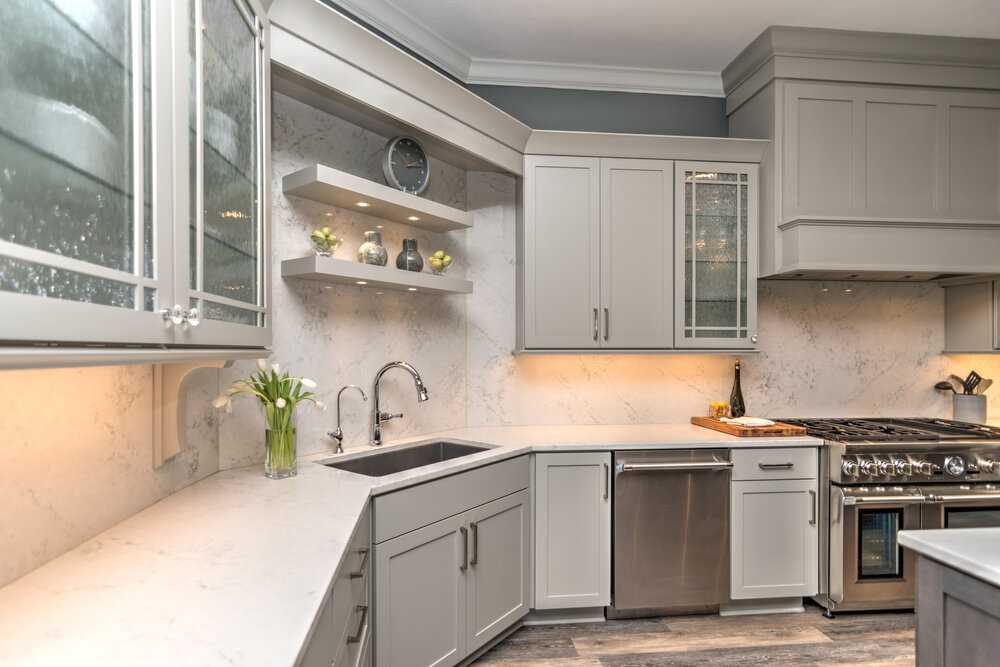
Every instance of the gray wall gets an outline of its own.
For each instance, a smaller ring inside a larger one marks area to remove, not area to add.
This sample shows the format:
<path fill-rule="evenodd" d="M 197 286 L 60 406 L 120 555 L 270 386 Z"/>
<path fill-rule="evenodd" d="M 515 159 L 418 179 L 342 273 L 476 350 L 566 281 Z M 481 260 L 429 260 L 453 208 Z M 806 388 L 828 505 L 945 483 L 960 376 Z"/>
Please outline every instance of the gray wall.
<path fill-rule="evenodd" d="M 677 95 L 669 95 L 490 85 L 467 85 L 468 89 L 533 129 L 721 137 L 729 136 L 724 98 Z"/>

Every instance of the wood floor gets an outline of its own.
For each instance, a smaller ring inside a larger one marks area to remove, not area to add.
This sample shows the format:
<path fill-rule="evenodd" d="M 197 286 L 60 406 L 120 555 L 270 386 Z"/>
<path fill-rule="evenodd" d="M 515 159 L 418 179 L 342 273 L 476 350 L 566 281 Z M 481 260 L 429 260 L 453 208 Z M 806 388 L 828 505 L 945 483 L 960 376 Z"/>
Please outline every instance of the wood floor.
<path fill-rule="evenodd" d="M 807 606 L 805 613 L 726 617 L 712 616 L 687 616 L 610 621 L 602 623 L 531 626 L 522 627 L 475 662 L 478 666 L 515 667 L 648 667 L 666 665 L 760 665 L 779 666 L 822 665 L 909 666 L 915 663 L 914 634 L 914 616 L 912 612 L 861 612 L 840 614 L 834 619 L 825 619 L 817 606 Z"/>

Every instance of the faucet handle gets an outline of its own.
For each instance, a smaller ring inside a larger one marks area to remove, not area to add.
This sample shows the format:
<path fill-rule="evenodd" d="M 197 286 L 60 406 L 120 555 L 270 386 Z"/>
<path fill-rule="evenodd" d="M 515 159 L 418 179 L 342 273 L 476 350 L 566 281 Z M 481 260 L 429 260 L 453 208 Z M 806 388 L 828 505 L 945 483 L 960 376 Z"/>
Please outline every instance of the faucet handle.
<path fill-rule="evenodd" d="M 399 413 L 395 414 L 387 412 L 381 412 L 379 416 L 381 421 L 389 420 L 395 418 L 402 418 L 404 413 Z"/>
<path fill-rule="evenodd" d="M 343 441 L 343 434 L 339 425 L 336 430 L 328 432 L 328 436 L 336 441 L 337 446 L 334 453 L 343 453 L 342 443 Z"/>

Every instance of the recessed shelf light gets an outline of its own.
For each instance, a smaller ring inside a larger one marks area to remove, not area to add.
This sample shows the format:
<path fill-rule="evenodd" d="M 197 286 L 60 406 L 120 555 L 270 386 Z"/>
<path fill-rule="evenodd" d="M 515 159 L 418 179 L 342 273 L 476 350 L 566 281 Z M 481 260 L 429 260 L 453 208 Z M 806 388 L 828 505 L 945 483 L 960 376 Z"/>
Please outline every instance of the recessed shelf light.
<path fill-rule="evenodd" d="M 367 202 L 361 201 L 357 202 L 356 201 L 356 205 L 360 207 L 368 207 L 371 205 Z"/>
<path fill-rule="evenodd" d="M 413 287 L 409 287 L 408 290 L 409 291 L 413 292 L 417 291 L 417 288 Z"/>
<path fill-rule="evenodd" d="M 407 220 L 412 221 L 418 221 L 421 219 L 417 216 L 416 216 L 410 215 L 412 216 L 408 216 Z"/>
<path fill-rule="evenodd" d="M 367 281 L 360 280 L 355 282 L 358 285 L 366 285 L 368 284 Z"/>

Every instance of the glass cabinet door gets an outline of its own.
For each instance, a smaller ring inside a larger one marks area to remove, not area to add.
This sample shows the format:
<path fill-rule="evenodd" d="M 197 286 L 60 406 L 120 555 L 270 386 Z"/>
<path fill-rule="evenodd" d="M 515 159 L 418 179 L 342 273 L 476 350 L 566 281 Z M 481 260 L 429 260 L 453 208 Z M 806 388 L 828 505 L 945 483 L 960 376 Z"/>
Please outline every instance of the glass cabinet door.
<path fill-rule="evenodd" d="M 0 340 L 133 343 L 168 342 L 172 336 L 161 319 L 151 315 L 164 284 L 155 263 L 163 241 L 154 227 L 148 196 L 151 179 L 148 71 L 150 67 L 148 0 L 6 0 L 0 3 L 0 292 L 0 307 L 3 311 Z"/>
<path fill-rule="evenodd" d="M 263 39 L 265 28 L 260 14 L 244 0 L 203 0 L 190 2 L 192 33 L 189 53 L 191 60 L 190 95 L 191 207 L 188 234 L 178 242 L 188 245 L 189 261 L 185 284 L 178 290 L 188 290 L 187 307 L 198 311 L 201 325 L 179 331 L 185 342 L 213 345 L 259 345 L 268 343 L 265 319 L 267 315 L 265 207 L 266 119 L 266 65 L 268 61 Z"/>
<path fill-rule="evenodd" d="M 675 346 L 679 348 L 753 348 L 756 342 L 757 208 L 757 165 L 717 163 L 678 162 L 675 169 L 675 250 L 676 254 L 675 299 Z"/>

